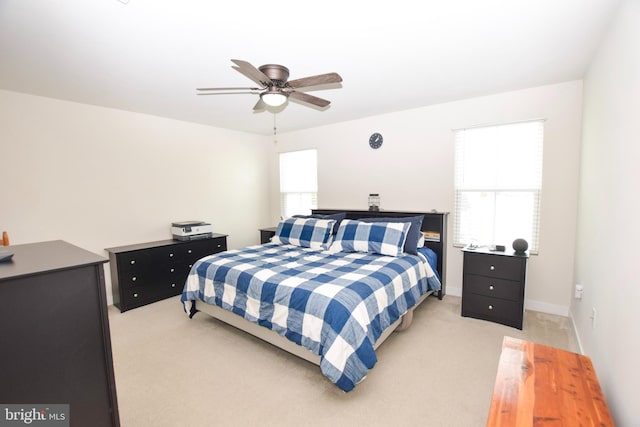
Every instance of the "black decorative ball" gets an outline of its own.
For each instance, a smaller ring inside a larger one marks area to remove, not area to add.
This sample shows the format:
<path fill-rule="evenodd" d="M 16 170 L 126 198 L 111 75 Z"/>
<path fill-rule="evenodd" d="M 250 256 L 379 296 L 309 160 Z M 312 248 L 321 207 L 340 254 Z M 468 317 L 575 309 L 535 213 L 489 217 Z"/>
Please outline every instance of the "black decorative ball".
<path fill-rule="evenodd" d="M 514 240 L 512 245 L 515 252 L 519 254 L 521 254 L 525 252 L 528 248 L 528 242 L 523 239 L 519 238 L 515 240 Z"/>

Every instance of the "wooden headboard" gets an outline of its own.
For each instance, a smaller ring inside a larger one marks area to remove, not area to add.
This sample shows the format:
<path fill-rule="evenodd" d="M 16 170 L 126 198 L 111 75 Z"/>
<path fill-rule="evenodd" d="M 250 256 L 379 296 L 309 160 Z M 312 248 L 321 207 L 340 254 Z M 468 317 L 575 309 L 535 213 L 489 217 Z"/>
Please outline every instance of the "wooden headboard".
<path fill-rule="evenodd" d="M 447 230 L 447 212 L 423 212 L 391 211 L 383 210 L 379 211 L 336 209 L 313 209 L 312 214 L 332 214 L 346 212 L 346 219 L 354 219 L 380 217 L 408 217 L 420 215 L 424 215 L 424 219 L 422 223 L 422 232 L 428 232 L 429 237 L 425 238 L 425 245 L 437 254 L 437 269 L 441 279 L 442 289 L 437 293 L 440 300 L 446 293 L 446 266 Z"/>

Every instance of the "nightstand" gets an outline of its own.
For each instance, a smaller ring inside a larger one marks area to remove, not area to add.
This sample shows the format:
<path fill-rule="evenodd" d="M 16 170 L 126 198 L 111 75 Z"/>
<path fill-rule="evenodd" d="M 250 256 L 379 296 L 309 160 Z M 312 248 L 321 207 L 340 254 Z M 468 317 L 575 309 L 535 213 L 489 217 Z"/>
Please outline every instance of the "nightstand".
<path fill-rule="evenodd" d="M 258 231 L 260 231 L 260 242 L 261 244 L 270 243 L 272 237 L 275 235 L 277 227 L 270 227 L 266 228 L 262 228 Z"/>
<path fill-rule="evenodd" d="M 491 251 L 485 248 L 478 248 L 474 249 L 464 248 L 464 255 L 462 305 L 462 316 L 486 320 L 522 329 L 523 323 L 525 283 L 528 254 L 516 254 L 512 251 L 503 252 Z"/>

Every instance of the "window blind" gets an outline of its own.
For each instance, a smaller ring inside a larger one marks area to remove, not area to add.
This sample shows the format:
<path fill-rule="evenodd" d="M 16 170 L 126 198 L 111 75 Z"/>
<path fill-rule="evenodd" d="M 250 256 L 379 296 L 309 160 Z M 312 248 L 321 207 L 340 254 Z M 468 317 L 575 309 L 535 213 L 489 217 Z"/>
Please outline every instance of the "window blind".
<path fill-rule="evenodd" d="M 455 157 L 454 168 L 455 172 L 454 245 L 462 246 L 472 243 L 480 245 L 500 244 L 509 247 L 515 238 L 524 238 L 529 244 L 530 252 L 537 253 L 539 243 L 540 203 L 542 184 L 544 120 L 533 120 L 524 122 L 454 130 L 455 148 Z"/>
<path fill-rule="evenodd" d="M 312 209 L 317 207 L 317 150 L 312 149 L 292 152 L 281 153 L 279 158 L 280 172 L 281 213 L 284 218 L 297 214 L 309 214 Z"/>

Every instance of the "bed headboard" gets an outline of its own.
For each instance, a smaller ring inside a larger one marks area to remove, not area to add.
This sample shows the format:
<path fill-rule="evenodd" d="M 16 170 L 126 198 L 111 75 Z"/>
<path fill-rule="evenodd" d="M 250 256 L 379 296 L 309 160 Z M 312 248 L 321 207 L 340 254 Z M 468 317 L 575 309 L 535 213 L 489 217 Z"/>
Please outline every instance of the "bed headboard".
<path fill-rule="evenodd" d="M 379 211 L 338 209 L 313 209 L 312 214 L 332 214 L 346 212 L 346 219 L 354 219 L 378 217 L 407 217 L 420 215 L 424 215 L 424 219 L 422 225 L 422 231 L 428 233 L 425 237 L 425 245 L 434 251 L 437 255 L 437 266 L 438 272 L 441 278 L 442 288 L 437 295 L 440 300 L 446 293 L 446 259 L 447 237 L 447 212 L 420 212 L 398 211 L 389 211 L 385 210 Z"/>

